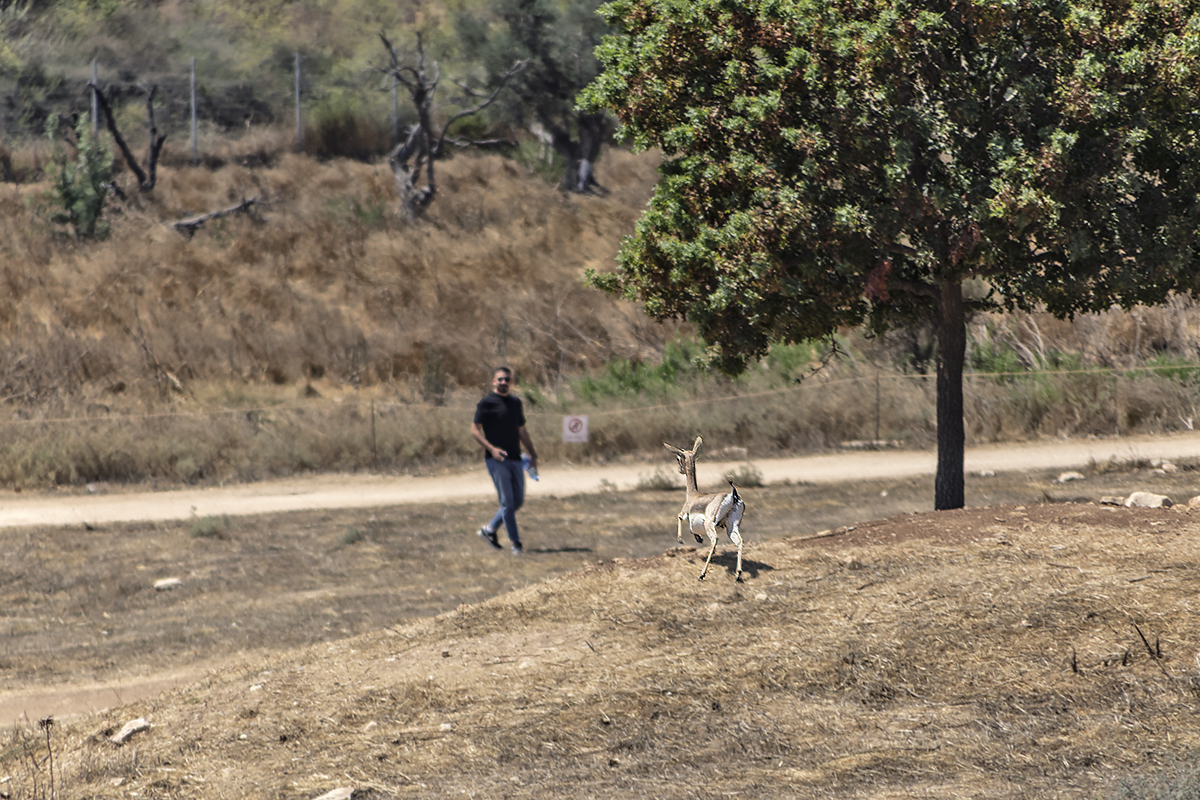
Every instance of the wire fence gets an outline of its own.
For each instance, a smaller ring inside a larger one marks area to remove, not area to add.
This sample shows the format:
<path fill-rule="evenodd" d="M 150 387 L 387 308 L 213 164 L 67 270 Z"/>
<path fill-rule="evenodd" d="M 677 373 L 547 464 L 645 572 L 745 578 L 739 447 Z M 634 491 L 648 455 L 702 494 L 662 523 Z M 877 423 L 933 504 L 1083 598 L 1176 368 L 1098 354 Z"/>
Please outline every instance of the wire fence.
<path fill-rule="evenodd" d="M 286 403 L 249 407 L 208 409 L 199 411 L 159 412 L 139 414 L 100 411 L 82 416 L 77 415 L 0 419 L 0 426 L 91 424 L 101 420 L 121 420 L 132 422 L 173 419 L 197 420 L 286 413 L 310 413 L 319 408 L 355 409 L 373 417 L 383 414 L 411 412 L 419 408 L 422 413 L 461 418 L 471 415 L 475 404 L 418 404 L 377 399 L 363 400 L 341 397 L 309 399 L 291 404 Z M 1089 376 L 1110 381 L 1115 390 L 1118 380 L 1134 381 L 1138 376 L 1156 375 L 1169 377 L 1182 389 L 1195 394 L 1200 405 L 1200 366 L 1165 365 L 1161 366 L 1105 367 L 1027 371 L 967 372 L 963 375 L 965 394 L 978 382 L 1018 381 L 1067 376 Z M 648 404 L 622 405 L 613 400 L 614 407 L 603 407 L 583 401 L 572 402 L 552 412 L 527 408 L 526 415 L 530 419 L 552 420 L 567 415 L 585 414 L 597 418 L 642 415 L 651 412 L 667 412 L 693 407 L 754 401 L 758 399 L 788 397 L 809 386 L 809 382 L 798 380 L 786 387 L 749 392 L 732 393 Z M 937 375 L 876 371 L 870 374 L 843 377 L 815 376 L 809 380 L 821 388 L 874 386 L 884 382 L 906 382 L 933 385 Z M 870 405 L 872 393 L 859 391 L 857 395 Z"/>
<path fill-rule="evenodd" d="M 89 482 L 255 480 L 304 472 L 410 472 L 468 462 L 479 454 L 468 430 L 476 398 L 460 392 L 444 405 L 348 394 L 343 397 L 309 397 L 275 405 L 198 407 L 142 413 L 113 411 L 94 403 L 81 413 L 40 413 L 24 406 L 0 423 L 7 447 L 0 461 L 0 486 L 81 485 Z M 528 429 L 547 463 L 659 454 L 659 442 L 684 441 L 702 432 L 715 457 L 734 460 L 844 448 L 929 447 L 936 439 L 936 377 L 879 371 L 840 376 L 823 374 L 782 388 L 709 394 L 711 386 L 690 397 L 652 402 L 606 400 L 599 403 L 542 401 L 532 388 L 526 392 Z M 1029 372 L 968 373 L 964 378 L 964 421 L 968 443 L 1009 441 L 1047 435 L 1075 438 L 1190 429 L 1200 416 L 1200 367 L 1143 367 L 1131 369 L 1087 369 Z M 590 418 L 586 441 L 568 439 L 568 422 L 583 415 Z"/>

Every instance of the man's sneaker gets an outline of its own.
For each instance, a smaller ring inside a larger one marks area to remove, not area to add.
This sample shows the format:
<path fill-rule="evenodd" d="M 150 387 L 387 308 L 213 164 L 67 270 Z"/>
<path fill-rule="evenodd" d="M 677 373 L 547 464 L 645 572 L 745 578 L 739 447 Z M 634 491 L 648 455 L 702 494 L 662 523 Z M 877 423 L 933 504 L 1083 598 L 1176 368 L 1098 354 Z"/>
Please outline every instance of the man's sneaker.
<path fill-rule="evenodd" d="M 518 556 L 523 555 L 523 548 L 521 544 L 516 544 L 512 546 L 511 552 L 514 556 Z"/>
<path fill-rule="evenodd" d="M 479 530 L 478 535 L 482 538 L 494 549 L 502 549 L 498 541 L 496 531 L 491 531 L 484 527 Z"/>

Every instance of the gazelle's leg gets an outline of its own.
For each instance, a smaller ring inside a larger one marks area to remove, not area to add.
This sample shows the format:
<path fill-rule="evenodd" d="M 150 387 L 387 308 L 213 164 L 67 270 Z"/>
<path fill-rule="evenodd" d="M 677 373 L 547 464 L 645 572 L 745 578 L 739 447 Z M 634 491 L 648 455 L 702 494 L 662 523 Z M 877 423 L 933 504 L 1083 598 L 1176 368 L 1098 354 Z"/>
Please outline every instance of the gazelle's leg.
<path fill-rule="evenodd" d="M 736 518 L 728 530 L 730 540 L 737 545 L 737 558 L 735 574 L 735 580 L 740 583 L 743 570 L 742 563 L 743 541 L 744 541 L 738 530 Z"/>
<path fill-rule="evenodd" d="M 712 539 L 712 544 L 703 569 L 699 576 L 699 580 L 704 580 L 708 570 L 717 545 L 717 539 L 715 534 Z"/>
<path fill-rule="evenodd" d="M 711 503 L 705 513 L 704 522 L 705 533 L 710 537 L 712 543 L 703 569 L 698 580 L 703 580 L 707 573 L 718 542 L 718 536 L 714 517 L 714 513 L 719 504 L 719 498 Z"/>
<path fill-rule="evenodd" d="M 682 534 L 685 521 L 686 517 L 685 514 L 680 514 L 677 521 L 677 542 L 682 545 Z M 690 528 L 690 522 L 689 525 Z"/>

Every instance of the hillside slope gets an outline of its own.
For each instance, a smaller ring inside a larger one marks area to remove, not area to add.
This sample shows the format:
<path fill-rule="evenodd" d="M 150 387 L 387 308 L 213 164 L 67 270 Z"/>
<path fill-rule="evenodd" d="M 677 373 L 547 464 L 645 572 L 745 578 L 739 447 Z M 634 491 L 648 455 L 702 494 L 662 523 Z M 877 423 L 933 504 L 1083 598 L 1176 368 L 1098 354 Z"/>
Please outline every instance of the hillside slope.
<path fill-rule="evenodd" d="M 630 232 L 656 178 L 654 156 L 611 152 L 602 163 L 600 177 L 611 191 L 607 196 L 567 196 L 513 162 L 497 157 L 459 157 L 440 166 L 441 193 L 421 223 L 404 225 L 387 165 L 283 156 L 275 166 L 165 169 L 152 197 L 134 197 L 123 207 L 108 241 L 76 242 L 51 238 L 44 218 L 30 213 L 39 191 L 17 186 L 0 187 L 0 279 L 7 289 L 0 301 L 0 360 L 6 397 L 32 404 L 54 397 L 85 395 L 119 403 L 121 396 L 166 392 L 201 381 L 226 380 L 288 384 L 312 378 L 359 385 L 400 382 L 425 395 L 442 396 L 458 385 L 480 386 L 491 364 L 505 360 L 538 384 L 553 384 L 565 373 L 658 347 L 664 334 L 630 305 L 616 301 L 580 283 L 584 268 L 609 269 L 622 236 Z M 211 222 L 191 239 L 168 226 L 175 220 L 235 204 L 245 197 L 262 200 L 261 213 Z"/>

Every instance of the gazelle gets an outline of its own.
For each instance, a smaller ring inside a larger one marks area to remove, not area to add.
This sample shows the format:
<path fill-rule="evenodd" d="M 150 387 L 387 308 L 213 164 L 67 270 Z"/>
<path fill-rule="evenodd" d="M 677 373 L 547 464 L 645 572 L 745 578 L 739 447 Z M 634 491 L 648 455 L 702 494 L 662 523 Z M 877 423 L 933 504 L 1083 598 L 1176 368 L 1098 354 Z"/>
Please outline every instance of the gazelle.
<path fill-rule="evenodd" d="M 710 537 L 711 547 L 699 579 L 703 580 L 706 575 L 718 542 L 717 527 L 724 527 L 731 542 L 738 546 L 735 577 L 740 583 L 742 571 L 742 554 L 743 540 L 737 527 L 746 508 L 734 484 L 730 481 L 731 491 L 726 493 L 700 493 L 697 484 L 695 461 L 702 442 L 702 437 L 697 436 L 691 450 L 682 450 L 664 442 L 664 447 L 676 454 L 680 472 L 686 479 L 686 497 L 677 519 L 677 541 L 681 543 L 685 522 L 698 543 L 704 542 L 698 528 Z"/>

